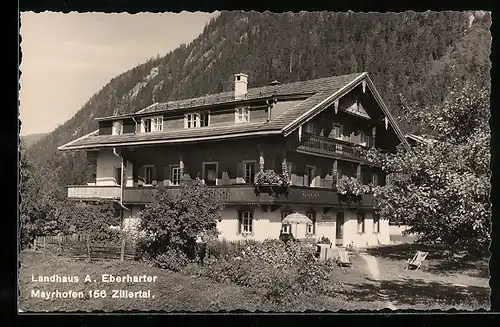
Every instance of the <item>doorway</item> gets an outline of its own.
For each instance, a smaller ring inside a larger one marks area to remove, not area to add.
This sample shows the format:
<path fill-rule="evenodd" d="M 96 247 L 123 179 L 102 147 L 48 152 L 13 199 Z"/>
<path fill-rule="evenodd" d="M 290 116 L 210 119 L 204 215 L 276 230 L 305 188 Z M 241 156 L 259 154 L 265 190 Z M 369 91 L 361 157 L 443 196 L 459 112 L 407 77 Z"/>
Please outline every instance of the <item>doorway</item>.
<path fill-rule="evenodd" d="M 209 163 L 203 163 L 203 178 L 205 185 L 208 185 L 213 186 L 217 185 L 218 166 L 217 162 L 211 162 Z"/>
<path fill-rule="evenodd" d="M 335 245 L 338 246 L 343 246 L 343 240 L 344 220 L 344 212 L 337 212 L 336 217 L 336 228 Z"/>

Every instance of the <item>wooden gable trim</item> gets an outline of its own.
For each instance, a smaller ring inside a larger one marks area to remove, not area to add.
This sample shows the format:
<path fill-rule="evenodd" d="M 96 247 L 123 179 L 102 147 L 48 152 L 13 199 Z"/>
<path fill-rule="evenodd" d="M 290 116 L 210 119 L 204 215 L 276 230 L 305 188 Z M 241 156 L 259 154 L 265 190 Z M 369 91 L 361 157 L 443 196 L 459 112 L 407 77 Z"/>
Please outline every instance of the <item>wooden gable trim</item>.
<path fill-rule="evenodd" d="M 282 129 L 285 137 L 287 137 L 297 129 L 320 113 L 326 108 L 333 103 L 338 107 L 338 99 L 345 95 L 361 84 L 368 87 L 387 120 L 389 124 L 394 130 L 400 141 L 407 151 L 411 151 L 411 147 L 396 122 L 394 118 L 383 101 L 374 84 L 367 73 L 365 72 L 342 88 L 325 99 L 288 125 Z"/>
<path fill-rule="evenodd" d="M 394 130 L 400 141 L 403 145 L 407 151 L 411 151 L 411 148 L 407 140 L 397 124 L 394 118 L 388 109 L 382 98 L 378 92 L 373 82 L 367 74 L 366 79 L 369 88 L 372 94 L 382 110 L 386 118 L 389 121 L 390 125 Z"/>
<path fill-rule="evenodd" d="M 310 120 L 320 113 L 326 108 L 334 102 L 337 107 L 338 103 L 337 100 L 349 92 L 358 85 L 365 76 L 367 76 L 367 73 L 363 73 L 334 93 L 327 97 L 318 104 L 286 126 L 282 130 L 285 137 L 289 135 L 302 125 Z"/>

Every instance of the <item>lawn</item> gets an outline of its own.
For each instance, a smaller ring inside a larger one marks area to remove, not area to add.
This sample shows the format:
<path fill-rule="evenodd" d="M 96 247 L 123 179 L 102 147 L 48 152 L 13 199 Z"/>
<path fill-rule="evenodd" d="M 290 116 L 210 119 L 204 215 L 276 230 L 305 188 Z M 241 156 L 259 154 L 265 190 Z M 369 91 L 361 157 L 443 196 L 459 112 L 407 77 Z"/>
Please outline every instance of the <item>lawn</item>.
<path fill-rule="evenodd" d="M 205 278 L 189 276 L 153 267 L 144 262 L 95 262 L 89 263 L 37 252 L 27 251 L 20 254 L 21 267 L 19 277 L 20 296 L 18 305 L 22 311 L 90 311 L 94 310 L 111 311 L 125 310 L 184 311 L 256 310 L 267 311 L 297 311 L 312 310 L 316 311 L 361 310 L 379 310 L 385 308 L 390 301 L 398 309 L 412 309 L 421 310 L 438 309 L 447 310 L 453 308 L 468 310 L 482 308 L 489 309 L 489 293 L 487 260 L 467 257 L 452 261 L 435 252 L 431 251 L 420 271 L 404 271 L 405 261 L 414 254 L 419 245 L 402 244 L 393 246 L 376 248 L 352 254 L 352 268 L 335 268 L 332 272 L 332 279 L 341 284 L 340 288 L 336 297 L 296 295 L 293 300 L 278 304 L 264 298 L 265 290 L 256 288 L 239 286 L 231 283 L 218 283 Z M 54 299 L 48 300 L 31 296 L 31 292 L 36 289 L 53 291 L 57 288 L 63 290 L 84 291 L 86 296 L 89 290 L 107 289 L 110 296 L 113 289 L 124 289 L 132 291 L 149 290 L 154 297 L 141 299 L 114 299 L 109 296 L 104 299 L 87 298 L 81 299 Z M 148 284 L 121 283 L 104 283 L 99 280 L 102 274 L 125 275 L 157 275 L 157 282 Z M 32 281 L 32 276 L 49 276 L 55 274 L 63 276 L 80 275 L 80 283 L 37 283 Z M 367 254 L 376 258 L 380 272 L 379 280 L 375 280 L 368 269 L 362 254 Z M 98 280 L 94 283 L 83 283 L 86 273 Z"/>
<path fill-rule="evenodd" d="M 143 262 L 91 262 L 77 261 L 44 253 L 25 251 L 20 254 L 19 289 L 20 287 L 19 308 L 23 311 L 39 312 L 44 311 L 89 311 L 98 310 L 107 311 L 129 310 L 180 311 L 217 311 L 224 310 L 299 311 L 312 310 L 316 311 L 331 310 L 356 310 L 361 306 L 375 310 L 383 308 L 383 302 L 370 302 L 362 300 L 355 303 L 346 301 L 344 296 L 334 297 L 321 296 L 309 297 L 299 294 L 292 302 L 279 304 L 273 303 L 264 298 L 264 290 L 239 286 L 227 283 L 217 283 L 205 278 L 187 276 L 150 266 Z M 106 289 L 109 295 L 104 299 L 45 299 L 31 297 L 31 291 L 36 289 L 53 291 L 57 288 L 62 291 L 84 291 L 85 295 L 91 290 Z M 85 284 L 83 280 L 87 274 L 97 279 L 102 274 L 125 275 L 157 275 L 157 282 L 149 284 L 113 284 L 100 282 Z M 154 298 L 134 299 L 114 299 L 109 296 L 112 289 L 124 289 L 134 291 L 149 289 Z M 54 274 L 61 276 L 79 276 L 80 282 L 61 284 L 32 282 L 32 276 L 50 276 Z M 340 280 L 353 281 L 362 276 L 340 269 L 336 272 Z"/>
<path fill-rule="evenodd" d="M 380 271 L 379 284 L 379 290 L 382 290 L 396 307 L 403 309 L 410 309 L 424 310 L 439 309 L 446 310 L 453 308 L 463 310 L 490 309 L 490 295 L 488 258 L 463 255 L 452 258 L 441 249 L 418 244 L 400 244 L 366 249 L 366 253 L 375 257 Z M 405 270 L 406 263 L 418 250 L 425 251 L 429 254 L 418 271 Z M 357 285 L 359 296 L 370 296 L 369 284 L 361 283 Z"/>

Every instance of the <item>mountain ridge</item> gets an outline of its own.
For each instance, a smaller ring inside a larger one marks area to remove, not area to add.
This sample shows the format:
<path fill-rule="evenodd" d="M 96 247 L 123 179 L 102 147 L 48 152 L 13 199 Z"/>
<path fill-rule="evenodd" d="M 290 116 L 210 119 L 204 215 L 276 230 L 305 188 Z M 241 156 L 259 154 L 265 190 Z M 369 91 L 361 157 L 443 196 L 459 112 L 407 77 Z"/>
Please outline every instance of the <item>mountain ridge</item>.
<path fill-rule="evenodd" d="M 162 57 L 158 56 L 115 77 L 98 92 L 91 97 L 73 117 L 45 136 L 29 149 L 30 154 L 40 166 L 49 163 L 54 156 L 58 156 L 57 147 L 96 129 L 98 125 L 93 118 L 135 112 L 157 102 L 194 97 L 232 90 L 233 74 L 242 72 L 249 75 L 249 87 L 266 86 L 271 80 L 278 80 L 283 83 L 322 77 L 341 75 L 356 71 L 368 71 L 394 116 L 399 116 L 398 92 L 419 106 L 437 104 L 442 100 L 454 77 L 469 78 L 480 70 L 482 76 L 489 72 L 489 60 L 484 49 L 491 19 L 490 15 L 481 15 L 459 12 L 380 14 L 330 13 L 326 12 L 310 13 L 287 13 L 283 14 L 244 12 L 222 12 L 208 23 L 201 34 L 188 45 L 184 44 Z M 480 33 L 483 38 L 478 40 L 472 36 L 469 44 L 463 39 L 472 33 Z M 448 69 L 453 65 L 457 66 L 456 70 Z"/>

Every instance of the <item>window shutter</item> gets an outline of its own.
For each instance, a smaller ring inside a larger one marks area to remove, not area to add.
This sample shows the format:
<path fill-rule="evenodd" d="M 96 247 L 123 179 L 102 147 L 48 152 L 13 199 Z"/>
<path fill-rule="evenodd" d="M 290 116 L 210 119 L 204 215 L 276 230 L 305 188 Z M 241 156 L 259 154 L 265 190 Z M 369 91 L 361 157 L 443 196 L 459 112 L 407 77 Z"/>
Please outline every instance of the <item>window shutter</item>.
<path fill-rule="evenodd" d="M 238 234 L 241 234 L 242 232 L 242 215 L 241 211 L 239 211 L 237 212 L 238 218 L 237 216 L 238 220 L 237 218 L 238 224 Z"/>
<path fill-rule="evenodd" d="M 145 168 L 144 166 L 140 166 L 138 170 L 137 168 L 137 175 L 138 181 L 143 181 L 143 183 L 145 179 L 144 176 Z"/>
<path fill-rule="evenodd" d="M 152 168 L 152 180 L 156 180 L 158 179 L 158 175 L 157 168 L 158 167 L 154 166 Z"/>
<path fill-rule="evenodd" d="M 236 177 L 239 178 L 243 178 L 243 174 L 244 166 L 243 168 L 243 163 L 241 160 L 237 162 L 236 171 Z"/>
<path fill-rule="evenodd" d="M 185 115 L 184 116 L 184 128 L 187 128 L 188 126 L 187 114 Z"/>

